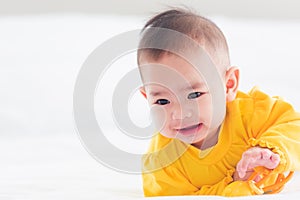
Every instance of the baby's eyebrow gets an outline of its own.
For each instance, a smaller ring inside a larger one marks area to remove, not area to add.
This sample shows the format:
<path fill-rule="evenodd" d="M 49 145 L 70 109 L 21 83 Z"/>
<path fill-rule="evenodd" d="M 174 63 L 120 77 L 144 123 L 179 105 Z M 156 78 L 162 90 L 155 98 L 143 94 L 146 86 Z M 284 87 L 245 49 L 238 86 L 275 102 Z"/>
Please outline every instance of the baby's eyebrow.
<path fill-rule="evenodd" d="M 193 83 L 189 85 L 188 86 L 181 89 L 182 90 L 187 90 L 201 88 L 205 88 L 206 86 L 206 84 L 202 82 L 195 82 L 197 83 Z"/>
<path fill-rule="evenodd" d="M 161 91 L 152 91 L 154 92 L 150 92 L 150 96 L 154 96 L 153 97 L 167 94 L 167 92 Z"/>

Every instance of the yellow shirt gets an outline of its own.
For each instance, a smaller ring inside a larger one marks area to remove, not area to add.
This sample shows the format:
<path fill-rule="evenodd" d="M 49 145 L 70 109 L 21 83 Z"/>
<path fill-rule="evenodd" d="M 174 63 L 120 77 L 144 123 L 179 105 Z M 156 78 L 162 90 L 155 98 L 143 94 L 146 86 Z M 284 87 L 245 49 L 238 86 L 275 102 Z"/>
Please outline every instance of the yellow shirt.
<path fill-rule="evenodd" d="M 280 155 L 281 161 L 277 168 L 278 172 L 300 170 L 300 114 L 294 111 L 291 105 L 285 102 L 278 97 L 270 97 L 254 87 L 248 94 L 239 92 L 235 100 L 227 104 L 226 116 L 220 130 L 218 143 L 206 152 L 202 152 L 193 146 L 182 142 L 176 139 L 170 139 L 158 134 L 152 139 L 148 153 L 143 158 L 143 187 L 145 196 L 182 195 L 221 195 L 225 187 L 233 181 L 232 176 L 235 170 L 235 166 L 241 158 L 243 152 L 249 148 L 255 146 L 265 147 Z"/>

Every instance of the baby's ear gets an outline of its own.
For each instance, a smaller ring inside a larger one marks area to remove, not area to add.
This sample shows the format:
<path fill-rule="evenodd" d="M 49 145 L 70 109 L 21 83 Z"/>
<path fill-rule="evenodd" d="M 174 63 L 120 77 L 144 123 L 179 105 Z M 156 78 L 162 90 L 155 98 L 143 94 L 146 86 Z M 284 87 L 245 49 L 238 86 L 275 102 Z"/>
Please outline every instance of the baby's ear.
<path fill-rule="evenodd" d="M 226 79 L 225 77 L 226 85 L 226 101 L 229 102 L 234 100 L 238 91 L 239 79 L 239 69 L 236 67 L 230 67 L 226 72 Z"/>
<path fill-rule="evenodd" d="M 143 86 L 139 88 L 141 94 L 147 99 L 147 97 L 146 92 L 144 87 Z"/>

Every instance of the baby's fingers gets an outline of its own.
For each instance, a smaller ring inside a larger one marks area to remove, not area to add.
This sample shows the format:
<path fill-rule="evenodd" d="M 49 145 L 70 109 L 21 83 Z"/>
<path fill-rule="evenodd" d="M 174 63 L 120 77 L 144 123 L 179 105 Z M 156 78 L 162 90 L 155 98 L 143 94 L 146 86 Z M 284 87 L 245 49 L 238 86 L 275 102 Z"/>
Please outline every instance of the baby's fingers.
<path fill-rule="evenodd" d="M 269 169 L 273 169 L 277 167 L 279 165 L 280 161 L 280 156 L 277 154 L 273 153 L 267 162 L 266 161 L 265 167 Z"/>
<path fill-rule="evenodd" d="M 263 166 L 269 169 L 273 169 L 277 167 L 280 161 L 280 156 L 277 154 L 268 149 L 264 148 L 266 149 L 260 148 L 262 149 L 255 149 L 256 153 L 252 155 L 254 156 L 252 157 L 254 162 L 251 162 L 249 165 L 250 168 L 253 168 L 259 166 Z M 257 154 L 258 153 L 260 154 Z"/>
<path fill-rule="evenodd" d="M 245 157 L 242 157 L 242 158 L 238 163 L 236 167 L 236 171 L 237 171 L 240 178 L 243 178 L 246 174 L 249 167 L 249 165 L 252 161 L 252 159 L 245 159 Z"/>
<path fill-rule="evenodd" d="M 260 149 L 260 154 L 261 158 L 260 159 L 266 160 L 270 159 L 273 154 L 274 154 L 271 150 L 267 149 Z"/>

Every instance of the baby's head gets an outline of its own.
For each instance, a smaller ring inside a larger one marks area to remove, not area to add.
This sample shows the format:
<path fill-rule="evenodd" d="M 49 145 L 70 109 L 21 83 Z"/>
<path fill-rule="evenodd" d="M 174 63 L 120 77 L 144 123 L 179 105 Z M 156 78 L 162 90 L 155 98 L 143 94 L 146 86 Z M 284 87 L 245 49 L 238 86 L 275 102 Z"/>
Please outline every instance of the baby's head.
<path fill-rule="evenodd" d="M 147 22 L 143 29 L 138 52 L 138 62 L 142 79 L 144 85 L 141 89 L 141 93 L 146 97 L 153 112 L 153 119 L 156 123 L 159 130 L 164 136 L 171 138 L 177 138 L 185 142 L 190 143 L 199 148 L 205 148 L 214 144 L 217 134 L 225 115 L 225 103 L 234 100 L 237 92 L 239 73 L 238 69 L 230 66 L 229 52 L 226 40 L 220 29 L 211 21 L 190 11 L 181 9 L 175 9 L 166 11 L 155 16 Z M 211 68 L 207 70 L 213 72 L 222 84 L 217 90 L 225 97 L 221 101 L 221 109 L 218 110 L 219 116 L 213 120 L 215 105 L 212 100 L 216 93 L 211 91 L 212 87 L 208 86 L 207 81 L 202 72 L 207 75 L 204 68 Z M 195 51 L 195 46 L 203 51 Z M 195 58 L 196 62 L 191 61 Z"/>

